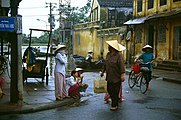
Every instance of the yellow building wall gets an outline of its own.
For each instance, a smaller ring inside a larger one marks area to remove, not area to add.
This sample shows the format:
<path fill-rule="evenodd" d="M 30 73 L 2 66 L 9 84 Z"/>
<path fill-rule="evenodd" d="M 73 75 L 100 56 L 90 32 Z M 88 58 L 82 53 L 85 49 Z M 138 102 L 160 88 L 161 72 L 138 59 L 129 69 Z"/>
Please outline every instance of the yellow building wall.
<path fill-rule="evenodd" d="M 174 32 L 174 27 L 179 26 L 181 26 L 181 21 L 178 19 L 174 19 L 176 20 L 171 20 L 170 27 L 170 37 L 171 41 L 170 46 L 170 53 L 171 51 L 170 56 L 171 56 L 170 59 L 173 59 L 173 55 L 174 51 L 173 52 L 174 48 L 173 49 L 174 45 L 174 34 L 173 30 Z"/>
<path fill-rule="evenodd" d="M 171 4 L 170 2 L 171 7 L 169 8 L 173 9 L 177 8 L 181 8 L 181 1 L 174 2 L 171 0 L 170 0 Z"/>
<path fill-rule="evenodd" d="M 73 45 L 74 51 L 73 49 L 73 54 L 77 54 L 79 55 L 86 56 L 88 51 L 88 50 L 92 50 L 92 35 L 91 31 L 87 30 L 77 30 L 79 31 L 74 31 L 74 40 Z"/>
<path fill-rule="evenodd" d="M 146 40 L 146 33 L 145 26 L 143 25 L 137 25 L 136 27 L 135 25 L 135 30 L 137 27 L 142 30 L 142 34 L 141 43 L 135 43 L 135 56 L 137 56 L 141 54 L 142 52 L 142 47 L 145 46 Z M 135 38 L 136 36 L 136 34 L 134 33 Z"/>
<path fill-rule="evenodd" d="M 82 28 L 81 29 L 79 25 L 78 28 L 80 29 L 75 30 L 73 36 L 74 36 L 73 45 L 73 54 L 77 54 L 85 57 L 87 54 L 88 50 L 92 50 L 94 54 L 93 55 L 93 61 L 99 60 L 98 59 L 101 55 L 101 43 L 102 39 L 104 40 L 104 47 L 103 45 L 104 50 L 103 57 L 105 58 L 108 51 L 108 46 L 106 42 L 105 41 L 110 40 L 118 40 L 118 42 L 120 38 L 119 34 L 114 34 L 110 35 L 106 34 L 103 36 L 103 39 L 101 36 L 97 36 L 97 30 L 95 29 L 85 29 L 82 25 Z M 124 33 L 126 29 L 126 27 L 122 27 L 125 29 L 120 30 L 119 33 Z M 121 28 L 111 28 L 109 29 L 103 29 L 105 30 L 119 29 L 118 30 Z M 125 40 L 122 40 L 121 44 L 125 46 Z M 126 51 L 123 51 L 124 59 L 126 56 Z"/>
<path fill-rule="evenodd" d="M 147 9 L 148 7 L 148 0 L 142 0 L 142 10 L 141 12 L 137 12 L 137 0 L 134 0 L 133 5 L 134 10 L 133 15 L 136 17 L 141 17 L 155 14 L 160 12 L 172 10 L 177 8 L 181 8 L 181 1 L 175 2 L 172 1 L 174 0 L 167 0 L 167 5 L 160 6 L 160 0 L 154 0 L 154 7 L 151 9 Z"/>
<path fill-rule="evenodd" d="M 177 26 L 181 26 L 181 23 L 179 15 L 177 18 L 173 18 L 173 17 L 169 19 L 169 17 L 166 18 L 168 19 L 155 19 L 154 22 L 150 23 L 154 25 L 154 46 L 156 51 L 155 56 L 156 54 L 157 58 L 161 58 L 163 60 L 173 60 L 174 48 L 174 27 Z M 135 17 L 141 17 L 153 15 L 161 12 L 168 11 L 176 9 L 181 9 L 181 1 L 175 2 L 174 2 L 171 0 L 167 0 L 167 5 L 160 6 L 160 0 L 154 0 L 154 7 L 155 8 L 147 10 L 148 4 L 148 0 L 143 0 L 142 6 L 143 4 L 142 10 L 144 11 L 137 13 L 137 0 L 134 0 L 134 9 L 133 13 Z M 144 25 L 135 25 L 135 27 L 140 27 L 143 29 L 142 36 L 142 43 L 136 43 L 135 46 L 135 55 L 138 55 L 142 53 L 141 48 L 145 45 L 146 35 L 146 24 L 142 24 Z M 165 43 L 161 42 L 158 42 L 157 37 L 157 26 L 159 23 L 164 24 L 167 29 L 166 34 L 166 41 Z M 135 41 L 135 31 L 133 34 L 133 41 Z M 145 29 L 144 27 L 145 25 Z"/>

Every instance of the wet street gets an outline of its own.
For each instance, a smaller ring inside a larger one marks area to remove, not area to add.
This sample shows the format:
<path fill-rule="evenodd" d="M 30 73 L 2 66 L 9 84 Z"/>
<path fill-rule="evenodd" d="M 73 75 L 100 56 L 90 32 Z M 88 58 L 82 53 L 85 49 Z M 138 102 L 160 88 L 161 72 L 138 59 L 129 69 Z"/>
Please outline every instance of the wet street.
<path fill-rule="evenodd" d="M 82 75 L 84 75 L 84 82 L 88 84 L 89 86 L 86 92 L 81 94 L 83 95 L 79 103 L 73 105 L 55 109 L 39 112 L 27 114 L 8 115 L 0 116 L 1 120 L 7 120 L 11 119 L 16 120 L 32 120 L 30 119 L 39 120 L 61 120 L 59 119 L 68 120 L 73 120 L 71 119 L 78 120 L 115 120 L 157 120 L 181 120 L 181 98 L 180 94 L 181 90 L 180 88 L 180 84 L 170 83 L 171 82 L 166 82 L 158 78 L 151 81 L 150 90 L 145 94 L 141 94 L 139 88 L 135 87 L 131 90 L 128 85 L 127 80 L 123 83 L 123 96 L 127 100 L 119 104 L 119 110 L 114 112 L 110 111 L 110 104 L 105 104 L 103 100 L 104 94 L 97 94 L 93 92 L 93 80 L 99 76 L 99 72 L 86 72 Z"/>

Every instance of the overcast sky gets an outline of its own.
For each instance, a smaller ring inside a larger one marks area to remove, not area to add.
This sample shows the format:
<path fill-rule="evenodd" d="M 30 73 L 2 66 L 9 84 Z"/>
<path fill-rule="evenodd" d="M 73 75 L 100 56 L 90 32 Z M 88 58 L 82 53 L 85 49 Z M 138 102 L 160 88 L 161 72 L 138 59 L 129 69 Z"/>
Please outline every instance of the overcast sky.
<path fill-rule="evenodd" d="M 57 5 L 54 4 L 57 8 L 54 9 L 53 14 L 57 14 L 59 13 L 57 9 L 58 9 L 58 6 L 59 0 L 22 0 L 20 3 L 18 11 L 19 14 L 22 15 L 23 33 L 28 34 L 29 34 L 29 28 L 49 29 L 48 16 L 48 15 L 50 12 L 50 8 L 48 7 L 46 7 L 46 3 L 57 3 Z M 81 7 L 86 5 L 87 1 L 88 0 L 71 0 L 71 6 L 76 6 Z M 59 23 L 57 21 L 56 24 L 55 28 L 57 28 L 59 27 Z M 35 34 L 32 35 L 38 36 L 42 34 L 38 32 Z M 57 15 L 55 15 L 55 19 L 58 19 L 59 16 Z M 40 21 L 36 20 L 39 19 L 40 19 Z M 47 4 L 48 6 L 50 5 L 48 4 Z M 63 1 L 65 0 L 61 0 Z"/>

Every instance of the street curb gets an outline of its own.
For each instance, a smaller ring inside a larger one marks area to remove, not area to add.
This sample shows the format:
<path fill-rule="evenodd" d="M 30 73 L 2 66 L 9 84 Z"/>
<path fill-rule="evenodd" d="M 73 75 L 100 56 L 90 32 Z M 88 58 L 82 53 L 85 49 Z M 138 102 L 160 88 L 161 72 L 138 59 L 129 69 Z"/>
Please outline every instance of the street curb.
<path fill-rule="evenodd" d="M 40 111 L 52 109 L 57 108 L 64 106 L 66 106 L 71 105 L 75 103 L 80 99 L 76 99 L 70 98 L 63 101 L 58 102 L 60 101 L 58 101 L 52 102 L 48 104 L 34 105 L 36 104 L 32 105 L 23 105 L 23 106 L 16 109 L 12 109 L 10 108 L 11 109 L 7 108 L 3 110 L 5 111 L 0 111 L 0 115 L 11 114 L 21 114 L 32 113 Z"/>
<path fill-rule="evenodd" d="M 174 83 L 181 84 L 181 80 L 168 78 L 164 77 L 163 80 L 164 81 L 170 82 Z"/>

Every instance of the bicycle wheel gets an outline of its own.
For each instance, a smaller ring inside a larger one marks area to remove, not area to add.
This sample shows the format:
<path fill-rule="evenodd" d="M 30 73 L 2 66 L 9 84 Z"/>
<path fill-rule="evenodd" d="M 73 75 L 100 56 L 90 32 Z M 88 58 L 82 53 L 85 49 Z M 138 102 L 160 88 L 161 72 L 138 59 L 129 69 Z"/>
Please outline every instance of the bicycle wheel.
<path fill-rule="evenodd" d="M 143 72 L 141 77 L 140 84 L 140 90 L 142 94 L 145 94 L 148 88 L 148 82 L 147 84 L 148 75 L 144 73 Z"/>
<path fill-rule="evenodd" d="M 128 84 L 130 88 L 133 88 L 135 86 L 136 82 L 136 78 L 133 70 L 129 73 Z"/>

